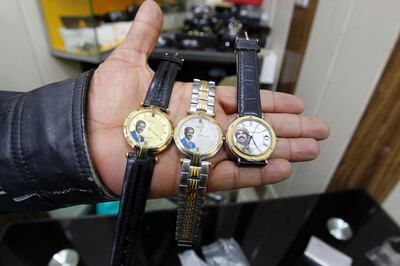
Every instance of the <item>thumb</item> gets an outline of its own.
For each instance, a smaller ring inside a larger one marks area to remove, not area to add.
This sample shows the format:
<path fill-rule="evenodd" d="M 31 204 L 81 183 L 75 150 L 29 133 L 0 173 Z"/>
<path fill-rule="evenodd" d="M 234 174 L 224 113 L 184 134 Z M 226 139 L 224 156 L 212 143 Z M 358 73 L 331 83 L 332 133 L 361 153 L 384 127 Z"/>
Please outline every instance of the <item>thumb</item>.
<path fill-rule="evenodd" d="M 140 59 L 144 59 L 146 61 L 156 44 L 160 33 L 162 29 L 163 19 L 163 15 L 161 10 L 157 3 L 152 0 L 147 0 L 142 3 L 136 15 L 131 27 L 126 37 L 122 43 L 113 53 L 114 57 L 117 54 L 123 57 L 125 61 L 130 61 L 137 63 L 138 58 L 137 55 L 140 55 Z M 131 53 L 126 51 L 131 51 L 139 54 L 130 57 Z"/>

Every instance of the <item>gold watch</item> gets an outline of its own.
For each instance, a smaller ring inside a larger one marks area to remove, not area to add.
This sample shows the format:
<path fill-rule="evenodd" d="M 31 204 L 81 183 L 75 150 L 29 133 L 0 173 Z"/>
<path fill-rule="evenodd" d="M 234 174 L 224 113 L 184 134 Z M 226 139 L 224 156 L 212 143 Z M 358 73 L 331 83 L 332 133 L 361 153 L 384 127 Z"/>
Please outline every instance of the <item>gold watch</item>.
<path fill-rule="evenodd" d="M 156 155 L 165 149 L 170 144 L 173 134 L 173 127 L 171 122 L 167 115 L 169 102 L 172 91 L 175 78 L 180 67 L 182 66 L 183 60 L 176 55 L 172 56 L 166 54 L 163 58 L 154 75 L 142 107 L 137 110 L 130 113 L 126 119 L 123 126 L 123 134 L 127 142 L 135 151 L 127 153 L 127 161 L 122 190 L 120 209 L 118 214 L 114 239 L 112 251 L 111 266 L 131 265 L 138 232 L 144 215 L 144 211 L 154 169 L 155 163 L 157 159 Z"/>

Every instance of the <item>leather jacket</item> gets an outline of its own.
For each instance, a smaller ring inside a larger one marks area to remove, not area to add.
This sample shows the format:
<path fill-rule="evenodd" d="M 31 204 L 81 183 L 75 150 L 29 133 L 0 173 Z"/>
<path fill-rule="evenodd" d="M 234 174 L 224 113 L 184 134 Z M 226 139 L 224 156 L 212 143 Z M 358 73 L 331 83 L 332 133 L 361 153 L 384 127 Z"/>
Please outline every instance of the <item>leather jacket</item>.
<path fill-rule="evenodd" d="M 93 71 L 89 71 L 74 78 L 45 86 L 25 93 L 0 91 L 0 212 L 47 210 L 78 204 L 86 204 L 118 199 L 118 197 L 102 184 L 95 171 L 91 162 L 87 144 L 86 123 L 86 100 L 90 79 Z"/>

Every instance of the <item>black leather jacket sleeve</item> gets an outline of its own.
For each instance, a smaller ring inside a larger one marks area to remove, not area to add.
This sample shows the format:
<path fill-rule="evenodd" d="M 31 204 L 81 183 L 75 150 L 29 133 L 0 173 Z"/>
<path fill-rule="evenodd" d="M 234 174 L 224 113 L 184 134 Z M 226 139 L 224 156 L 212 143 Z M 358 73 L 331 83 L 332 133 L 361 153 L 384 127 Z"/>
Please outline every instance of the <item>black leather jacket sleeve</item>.
<path fill-rule="evenodd" d="M 0 212 L 47 210 L 78 204 L 91 203 L 116 199 L 118 198 L 102 184 L 96 174 L 91 162 L 88 150 L 86 130 L 86 100 L 89 83 L 93 71 L 89 71 L 74 78 L 42 87 L 26 93 L 0 92 Z"/>

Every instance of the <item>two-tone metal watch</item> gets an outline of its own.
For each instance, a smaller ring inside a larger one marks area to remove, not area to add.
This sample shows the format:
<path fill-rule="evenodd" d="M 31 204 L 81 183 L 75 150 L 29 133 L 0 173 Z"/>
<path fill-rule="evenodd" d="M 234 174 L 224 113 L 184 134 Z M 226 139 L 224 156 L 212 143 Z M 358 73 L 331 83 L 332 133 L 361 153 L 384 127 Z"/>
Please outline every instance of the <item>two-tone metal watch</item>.
<path fill-rule="evenodd" d="M 182 65 L 183 60 L 176 55 L 172 56 L 166 54 L 163 58 L 154 75 L 142 107 L 137 110 L 130 113 L 126 119 L 123 126 L 123 134 L 127 142 L 135 151 L 127 153 L 127 162 L 123 184 L 120 207 L 118 215 L 112 251 L 111 266 L 131 265 L 134 251 L 134 246 L 144 213 L 148 192 L 150 185 L 156 160 L 156 154 L 162 151 L 170 144 L 173 134 L 173 128 L 172 123 L 166 114 L 176 75 Z"/>
<path fill-rule="evenodd" d="M 263 118 L 261 108 L 259 82 L 257 67 L 257 54 L 260 50 L 257 39 L 249 39 L 246 34 L 246 38 L 237 38 L 235 50 L 237 58 L 237 94 L 238 116 L 227 129 L 226 137 L 226 141 L 231 151 L 238 159 L 239 165 L 259 166 L 263 166 L 267 164 L 267 160 L 275 148 L 277 139 L 273 129 Z"/>
<path fill-rule="evenodd" d="M 182 159 L 182 167 L 181 171 L 179 193 L 177 203 L 176 239 L 179 246 L 191 247 L 192 245 L 196 244 L 199 237 L 199 231 L 201 216 L 201 211 L 205 196 L 210 165 L 206 160 L 214 156 L 221 148 L 223 141 L 223 136 L 222 129 L 213 117 L 215 117 L 214 105 L 215 99 L 215 83 L 195 79 L 193 86 L 191 100 L 188 115 L 181 120 L 176 127 L 174 133 L 174 141 L 179 150 L 189 158 Z"/>

